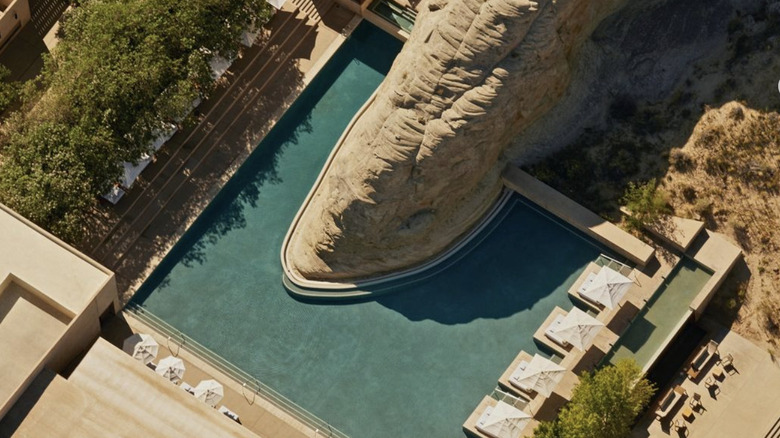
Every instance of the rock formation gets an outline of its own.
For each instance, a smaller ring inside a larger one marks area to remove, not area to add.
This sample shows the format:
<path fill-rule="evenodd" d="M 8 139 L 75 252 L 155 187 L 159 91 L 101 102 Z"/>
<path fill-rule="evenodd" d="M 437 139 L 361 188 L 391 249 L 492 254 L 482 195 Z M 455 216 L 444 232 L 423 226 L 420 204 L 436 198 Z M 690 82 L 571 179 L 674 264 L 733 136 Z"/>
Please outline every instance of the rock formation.
<path fill-rule="evenodd" d="M 430 0 L 421 5 L 414 30 L 373 100 L 348 134 L 290 236 L 285 257 L 291 274 L 312 280 L 352 281 L 411 267 L 436 256 L 463 235 L 484 215 L 501 191 L 502 151 L 514 136 L 553 105 L 566 88 L 577 48 L 593 29 L 622 0 Z"/>

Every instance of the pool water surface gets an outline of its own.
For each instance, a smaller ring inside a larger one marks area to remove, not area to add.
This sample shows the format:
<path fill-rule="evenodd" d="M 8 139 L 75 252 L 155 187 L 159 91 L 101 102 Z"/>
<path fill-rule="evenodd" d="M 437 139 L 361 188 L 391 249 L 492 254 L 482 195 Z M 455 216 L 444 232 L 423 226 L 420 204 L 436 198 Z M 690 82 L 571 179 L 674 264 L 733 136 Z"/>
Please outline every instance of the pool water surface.
<path fill-rule="evenodd" d="M 133 299 L 138 304 L 316 415 L 355 438 L 461 436 L 461 425 L 482 398 L 496 386 L 496 381 L 520 350 L 538 352 L 531 336 L 555 306 L 572 307 L 566 292 L 589 262 L 605 251 L 588 239 L 540 213 L 518 196 L 513 196 L 490 231 L 470 252 L 437 274 L 370 301 L 335 304 L 313 304 L 296 301 L 283 289 L 279 253 L 284 235 L 334 145 L 351 118 L 382 81 L 401 45 L 398 41 L 365 22 L 359 26 L 158 267 Z"/>

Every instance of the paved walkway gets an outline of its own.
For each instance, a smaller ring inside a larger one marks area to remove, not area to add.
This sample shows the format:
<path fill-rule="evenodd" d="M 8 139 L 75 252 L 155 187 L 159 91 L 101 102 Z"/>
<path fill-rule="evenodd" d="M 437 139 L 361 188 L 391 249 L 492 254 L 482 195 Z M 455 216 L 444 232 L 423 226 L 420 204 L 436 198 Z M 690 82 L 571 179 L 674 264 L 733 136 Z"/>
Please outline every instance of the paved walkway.
<path fill-rule="evenodd" d="M 183 381 L 194 387 L 202 380 L 214 379 L 224 385 L 224 397 L 220 403 L 239 415 L 243 426 L 261 437 L 275 437 L 300 438 L 317 436 L 313 430 L 266 400 L 188 352 L 176 343 L 159 334 L 131 315 L 125 313 L 113 319 L 103 330 L 103 337 L 120 349 L 124 340 L 135 332 L 151 334 L 160 346 L 156 361 L 171 355 L 183 359 L 186 369 Z"/>
<path fill-rule="evenodd" d="M 654 419 L 655 406 L 651 406 L 632 433 L 632 438 L 683 436 L 691 438 L 720 437 L 764 437 L 780 415 L 780 368 L 773 360 L 769 353 L 735 333 L 709 322 L 704 322 L 714 339 L 719 342 L 719 351 L 721 358 L 730 353 L 733 357 L 733 367 L 723 367 L 713 362 L 704 371 L 695 382 L 681 376 L 669 386 L 681 385 L 687 394 L 680 406 L 671 412 L 667 420 L 684 422 L 687 430 L 672 430 L 668 421 L 661 422 Z M 695 393 L 700 394 L 703 409 L 693 410 L 693 415 L 684 420 L 683 413 Z M 705 384 L 706 379 L 719 369 L 724 369 L 724 377 L 709 389 Z M 660 391 L 669 391 L 668 387 Z"/>
<path fill-rule="evenodd" d="M 228 71 L 219 90 L 196 110 L 197 124 L 178 133 L 161 150 L 155 162 L 147 168 L 133 187 L 116 206 L 103 202 L 94 212 L 87 239 L 79 245 L 84 252 L 116 272 L 122 303 L 127 302 L 136 289 L 246 158 L 345 38 L 345 34 L 357 24 L 356 16 L 330 0 L 293 0 L 274 16 L 255 45 L 245 51 Z"/>

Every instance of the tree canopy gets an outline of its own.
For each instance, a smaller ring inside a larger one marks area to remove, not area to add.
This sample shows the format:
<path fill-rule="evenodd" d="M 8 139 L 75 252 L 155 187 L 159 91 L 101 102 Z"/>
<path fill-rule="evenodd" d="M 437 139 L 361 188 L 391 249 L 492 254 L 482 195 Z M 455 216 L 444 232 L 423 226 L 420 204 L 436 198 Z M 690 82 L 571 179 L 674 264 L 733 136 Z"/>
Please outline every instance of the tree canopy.
<path fill-rule="evenodd" d="M 259 26 L 270 18 L 271 8 L 262 0 L 92 0 L 83 2 L 63 17 L 59 43 L 50 56 L 45 56 L 43 72 L 36 80 L 40 93 L 26 98 L 22 109 L 8 118 L 3 127 L 0 173 L 0 200 L 44 227 L 69 240 L 79 237 L 84 216 L 99 194 L 107 192 L 120 176 L 122 161 L 136 162 L 169 122 L 181 119 L 196 98 L 207 94 L 214 85 L 208 61 L 216 54 L 228 58 L 236 55 L 241 34 L 253 24 Z"/>
<path fill-rule="evenodd" d="M 629 182 L 624 195 L 621 201 L 631 213 L 627 218 L 627 224 L 633 229 L 639 230 L 644 226 L 655 222 L 661 215 L 669 212 L 668 202 L 665 193 L 658 188 L 655 178 L 643 183 Z"/>
<path fill-rule="evenodd" d="M 632 424 L 648 403 L 655 390 L 652 384 L 643 377 L 641 370 L 633 359 L 622 359 L 613 366 L 607 366 L 591 374 L 582 375 L 580 382 L 574 390 L 572 398 L 561 410 L 556 420 L 549 422 L 542 422 L 534 431 L 534 438 L 626 438 L 630 433 Z"/>

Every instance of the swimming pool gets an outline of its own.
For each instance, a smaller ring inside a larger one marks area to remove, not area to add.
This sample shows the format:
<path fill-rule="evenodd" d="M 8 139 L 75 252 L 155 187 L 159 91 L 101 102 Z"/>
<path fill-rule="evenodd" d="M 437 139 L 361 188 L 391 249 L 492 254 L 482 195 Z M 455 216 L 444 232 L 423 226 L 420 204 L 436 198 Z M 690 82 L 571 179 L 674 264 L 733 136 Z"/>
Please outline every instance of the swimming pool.
<path fill-rule="evenodd" d="M 605 362 L 613 363 L 623 358 L 634 358 L 641 367 L 645 367 L 689 310 L 689 305 L 711 277 L 711 273 L 704 269 L 691 259 L 684 257 L 675 268 L 636 317 L 609 354 L 605 358 Z"/>
<path fill-rule="evenodd" d="M 522 348 L 533 354 L 537 350 L 531 335 L 555 306 L 572 307 L 566 292 L 582 271 L 603 249 L 514 196 L 484 239 L 476 239 L 473 249 L 442 272 L 372 301 L 322 305 L 296 301 L 283 290 L 279 251 L 288 227 L 343 129 L 384 77 L 401 44 L 368 23 L 361 24 L 168 255 L 137 294 L 133 301 L 299 404 L 355 438 L 412 437 L 448 438 L 460 435 L 461 425 Z"/>

